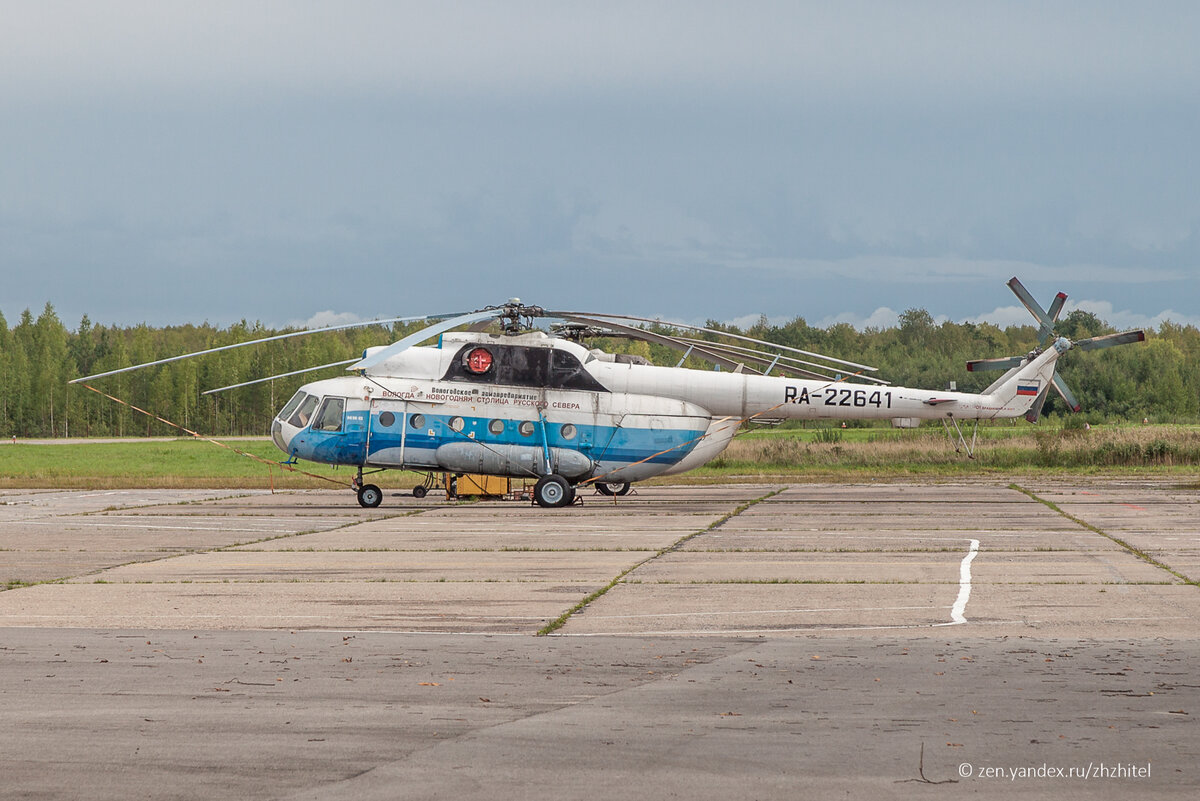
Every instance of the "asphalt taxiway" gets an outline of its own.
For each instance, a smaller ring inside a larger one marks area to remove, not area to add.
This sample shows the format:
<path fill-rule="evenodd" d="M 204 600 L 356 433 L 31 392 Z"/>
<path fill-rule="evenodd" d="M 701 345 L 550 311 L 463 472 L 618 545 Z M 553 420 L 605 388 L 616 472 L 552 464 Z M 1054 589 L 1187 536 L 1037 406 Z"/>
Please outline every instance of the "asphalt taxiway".
<path fill-rule="evenodd" d="M 501 500 L 464 504 L 389 494 L 381 508 L 364 511 L 342 492 L 135 491 L 0 492 L 0 753 L 0 797 L 64 797 L 86 783 L 91 797 L 262 798 L 576 797 L 661 795 L 776 797 L 821 791 L 894 796 L 971 792 L 1041 797 L 1172 796 L 1200 789 L 1200 667 L 1200 495 L 1182 481 L 1056 481 L 1046 484 L 1004 482 L 650 487 L 623 498 L 586 495 L 584 506 L 552 511 Z"/>

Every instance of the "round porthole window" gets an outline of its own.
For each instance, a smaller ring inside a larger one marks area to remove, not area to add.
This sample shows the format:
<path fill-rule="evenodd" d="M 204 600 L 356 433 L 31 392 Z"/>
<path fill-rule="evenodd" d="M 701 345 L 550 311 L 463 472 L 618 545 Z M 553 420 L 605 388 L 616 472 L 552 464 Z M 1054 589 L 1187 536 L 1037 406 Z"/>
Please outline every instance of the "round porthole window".
<path fill-rule="evenodd" d="M 456 432 L 461 432 L 465 426 L 465 420 L 459 416 L 454 416 L 449 422 L 449 427 Z"/>
<path fill-rule="evenodd" d="M 530 421 L 522 421 L 517 429 L 522 436 L 532 436 L 535 428 L 534 423 Z"/>
<path fill-rule="evenodd" d="M 567 423 L 563 425 L 561 429 L 561 436 L 567 440 L 571 440 L 575 438 L 577 434 L 577 429 L 575 425 Z"/>
<path fill-rule="evenodd" d="M 489 422 L 488 428 L 490 433 L 494 435 L 499 435 L 503 433 L 505 428 L 504 420 L 494 419 Z"/>
<path fill-rule="evenodd" d="M 381 426 L 386 427 L 391 427 L 395 422 L 395 414 L 389 411 L 385 411 L 380 414 L 378 419 Z"/>
<path fill-rule="evenodd" d="M 410 425 L 415 429 L 423 429 L 425 426 L 425 419 L 423 414 L 415 414 L 410 417 Z"/>

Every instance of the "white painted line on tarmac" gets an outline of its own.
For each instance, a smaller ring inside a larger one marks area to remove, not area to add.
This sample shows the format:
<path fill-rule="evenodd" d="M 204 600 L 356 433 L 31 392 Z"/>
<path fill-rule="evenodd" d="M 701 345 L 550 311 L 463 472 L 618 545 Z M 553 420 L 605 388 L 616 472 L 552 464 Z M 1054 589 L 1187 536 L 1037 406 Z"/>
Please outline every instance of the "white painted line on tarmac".
<path fill-rule="evenodd" d="M 971 594 L 971 575 L 970 566 L 978 552 L 979 541 L 972 538 L 968 554 L 962 561 L 960 567 L 960 586 L 958 596 L 951 610 L 951 623 L 939 625 L 960 625 L 966 623 L 965 610 Z"/>

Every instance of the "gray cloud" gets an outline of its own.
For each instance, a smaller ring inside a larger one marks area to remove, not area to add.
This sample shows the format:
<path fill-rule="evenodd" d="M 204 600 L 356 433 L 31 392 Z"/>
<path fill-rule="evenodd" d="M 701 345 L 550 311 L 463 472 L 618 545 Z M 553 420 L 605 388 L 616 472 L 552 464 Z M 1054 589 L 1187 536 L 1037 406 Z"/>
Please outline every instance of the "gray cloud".
<path fill-rule="evenodd" d="M 880 320 L 882 311 L 920 306 L 958 320 L 1003 301 L 1011 274 L 1045 292 L 1104 299 L 1149 319 L 1200 295 L 1200 168 L 1192 153 L 1200 120 L 1196 31 L 1200 7 L 1190 3 L 908 4 L 727 3 L 169 4 L 149 2 L 11 4 L 0 32 L 0 149 L 0 260 L 7 280 L 0 306 L 8 317 L 51 299 L 69 321 L 86 311 L 96 320 L 303 320 L 327 309 L 364 316 L 477 307 L 516 294 L 538 302 L 721 319 L 761 313 L 784 318 Z"/>
<path fill-rule="evenodd" d="M 894 4 L 872 2 L 808 3 L 779 0 L 734 4 L 709 1 L 583 3 L 541 1 L 429 3 L 401 2 L 211 2 L 200 4 L 128 0 L 100 5 L 85 2 L 8 4 L 0 46 L 0 68 L 33 91 L 194 87 L 235 91 L 290 90 L 306 93 L 463 91 L 488 93 L 675 88 L 793 91 L 826 97 L 885 93 L 906 97 L 964 92 L 1025 98 L 1066 91 L 1076 96 L 1140 92 L 1150 85 L 1162 92 L 1190 92 L 1200 67 L 1193 40 L 1200 12 L 1192 2 L 1074 2 L 983 4 L 920 1 Z"/>

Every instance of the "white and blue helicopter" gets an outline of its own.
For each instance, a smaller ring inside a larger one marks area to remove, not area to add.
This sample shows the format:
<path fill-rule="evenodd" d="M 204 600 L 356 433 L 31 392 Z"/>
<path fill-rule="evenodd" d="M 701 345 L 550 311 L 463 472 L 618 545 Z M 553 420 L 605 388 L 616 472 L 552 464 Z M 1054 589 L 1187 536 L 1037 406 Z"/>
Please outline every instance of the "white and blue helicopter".
<path fill-rule="evenodd" d="M 271 439 L 291 459 L 357 468 L 353 486 L 362 507 L 377 507 L 384 498 L 379 487 L 364 480 L 369 471 L 400 469 L 536 479 L 532 499 L 542 507 L 562 507 L 574 502 L 577 488 L 591 483 L 605 495 L 626 494 L 633 482 L 693 470 L 720 455 L 746 420 L 889 419 L 901 426 L 932 418 L 953 423 L 1022 416 L 1034 421 L 1052 385 L 1078 410 L 1078 402 L 1054 372 L 1058 359 L 1071 348 L 1093 349 L 1145 340 L 1141 330 L 1077 341 L 1050 337 L 1066 296 L 1060 293 L 1046 312 L 1014 278 L 1008 284 L 1040 323 L 1040 348 L 1022 357 L 971 362 L 970 369 L 1008 368 L 1006 373 L 980 394 L 936 391 L 893 386 L 870 375 L 876 368 L 745 337 L 676 323 L 664 334 L 643 327 L 657 321 L 629 316 L 547 310 L 515 300 L 470 313 L 390 319 L 283 334 L 76 379 L 80 382 L 226 349 L 341 328 L 420 320 L 438 321 L 390 345 L 370 348 L 359 358 L 311 369 L 346 365 L 350 375 L 305 384 L 271 422 Z M 588 349 L 582 341 L 596 336 L 634 338 L 670 346 L 685 355 L 675 367 L 652 365 L 642 358 Z M 716 370 L 686 369 L 682 364 L 690 354 L 716 365 Z M 533 328 L 537 319 L 561 320 L 550 332 Z M 216 392 L 283 377 L 274 376 L 210 391 Z M 419 344 L 437 337 L 435 346 Z"/>

